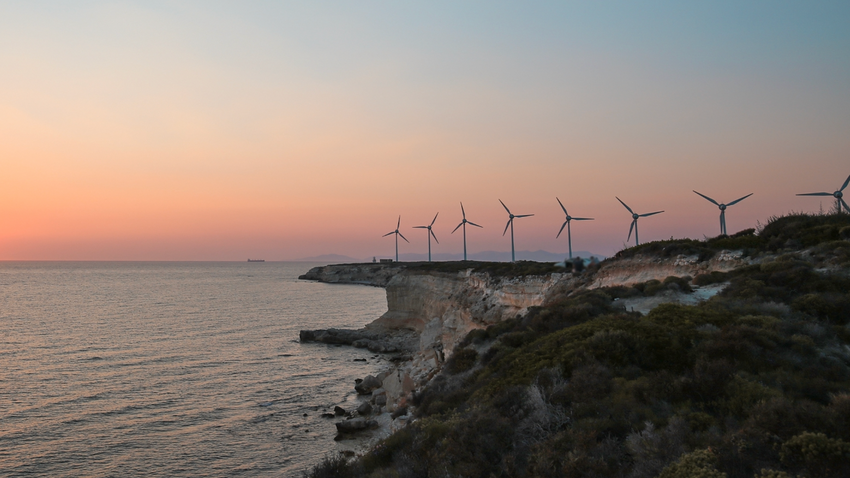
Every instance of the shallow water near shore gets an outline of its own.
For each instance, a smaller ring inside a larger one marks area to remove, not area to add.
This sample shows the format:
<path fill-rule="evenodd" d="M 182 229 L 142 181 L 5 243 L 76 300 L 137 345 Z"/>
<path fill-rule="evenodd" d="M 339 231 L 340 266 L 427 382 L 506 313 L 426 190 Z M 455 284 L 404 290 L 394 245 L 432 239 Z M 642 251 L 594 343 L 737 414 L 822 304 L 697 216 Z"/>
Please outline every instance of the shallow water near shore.
<path fill-rule="evenodd" d="M 383 359 L 364 350 L 298 342 L 298 330 L 335 327 L 360 328 L 386 311 L 385 290 L 366 286 L 332 285 L 296 280 L 315 263 L 139 263 L 7 262 L 0 267 L 0 476 L 296 476 L 336 448 L 334 421 L 319 416 L 336 404 L 354 404 L 353 379 L 375 372 L 384 365 Z"/>

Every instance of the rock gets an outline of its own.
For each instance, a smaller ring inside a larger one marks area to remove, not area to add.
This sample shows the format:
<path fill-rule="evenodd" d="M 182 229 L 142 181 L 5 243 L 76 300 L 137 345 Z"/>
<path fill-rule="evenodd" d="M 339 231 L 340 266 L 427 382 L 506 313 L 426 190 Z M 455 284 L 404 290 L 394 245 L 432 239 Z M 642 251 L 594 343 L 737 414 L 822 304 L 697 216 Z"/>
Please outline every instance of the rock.
<path fill-rule="evenodd" d="M 374 390 L 381 387 L 381 382 L 377 378 L 370 375 L 367 375 L 362 382 L 356 384 L 355 389 L 359 394 L 363 395 L 370 394 Z"/>
<path fill-rule="evenodd" d="M 336 416 L 340 416 L 345 415 L 346 411 L 342 407 L 336 406 L 334 408 L 334 413 Z"/>
<path fill-rule="evenodd" d="M 358 359 L 353 359 L 354 362 L 366 362 L 368 361 L 364 358 L 356 358 Z"/>
<path fill-rule="evenodd" d="M 349 420 L 346 420 L 335 424 L 338 432 L 343 433 L 351 433 L 366 429 L 367 427 L 367 422 L 365 418 L 360 417 Z"/>
<path fill-rule="evenodd" d="M 370 429 L 375 429 L 379 427 L 379 424 L 377 420 L 371 419 L 366 421 L 366 427 Z"/>
<path fill-rule="evenodd" d="M 366 416 L 372 413 L 372 408 L 373 408 L 371 404 L 367 402 L 365 402 L 358 406 L 357 411 L 361 416 Z"/>
<path fill-rule="evenodd" d="M 333 418 L 336 416 L 332 413 L 322 413 L 321 416 L 323 418 Z"/>
<path fill-rule="evenodd" d="M 381 406 L 385 406 L 387 403 L 387 397 L 385 393 L 376 397 L 375 398 L 375 404 L 380 407 Z"/>

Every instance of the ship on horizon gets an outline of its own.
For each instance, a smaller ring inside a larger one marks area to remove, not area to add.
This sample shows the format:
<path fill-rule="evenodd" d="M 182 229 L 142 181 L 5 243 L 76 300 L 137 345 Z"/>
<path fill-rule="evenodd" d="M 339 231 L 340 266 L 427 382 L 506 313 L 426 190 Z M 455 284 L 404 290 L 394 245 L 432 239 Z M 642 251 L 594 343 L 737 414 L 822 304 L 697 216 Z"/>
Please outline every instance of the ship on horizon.
<path fill-rule="evenodd" d="M 265 262 L 265 260 L 263 259 L 250 259 L 250 258 L 246 261 L 250 263 L 253 262 Z"/>

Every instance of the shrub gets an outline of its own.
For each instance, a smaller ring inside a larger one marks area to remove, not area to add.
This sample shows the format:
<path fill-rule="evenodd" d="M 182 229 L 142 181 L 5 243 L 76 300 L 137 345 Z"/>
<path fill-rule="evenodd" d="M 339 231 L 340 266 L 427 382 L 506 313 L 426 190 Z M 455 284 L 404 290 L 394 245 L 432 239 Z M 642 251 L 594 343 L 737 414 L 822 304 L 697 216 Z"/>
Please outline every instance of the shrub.
<path fill-rule="evenodd" d="M 675 463 L 665 468 L 657 478 L 724 478 L 728 475 L 717 470 L 715 466 L 717 459 L 710 449 L 705 449 L 692 452 L 685 455 Z"/>
<path fill-rule="evenodd" d="M 704 286 L 727 281 L 729 274 L 727 273 L 717 271 L 713 271 L 709 273 L 698 274 L 693 280 L 693 283 L 698 286 Z"/>
<path fill-rule="evenodd" d="M 446 363 L 444 367 L 445 372 L 452 375 L 464 372 L 474 367 L 478 357 L 478 353 L 474 349 L 468 348 L 454 349 L 454 351 Z"/>
<path fill-rule="evenodd" d="M 850 473 L 850 443 L 837 439 L 831 439 L 821 433 L 805 432 L 790 439 L 782 444 L 780 455 L 782 462 L 788 466 L 806 469 L 812 476 L 821 477 L 831 476 L 842 477 Z"/>
<path fill-rule="evenodd" d="M 356 472 L 355 467 L 348 463 L 347 459 L 341 454 L 337 453 L 338 454 L 326 455 L 320 463 L 316 465 L 308 472 L 304 472 L 302 476 L 305 478 L 345 478 L 359 476 Z"/>

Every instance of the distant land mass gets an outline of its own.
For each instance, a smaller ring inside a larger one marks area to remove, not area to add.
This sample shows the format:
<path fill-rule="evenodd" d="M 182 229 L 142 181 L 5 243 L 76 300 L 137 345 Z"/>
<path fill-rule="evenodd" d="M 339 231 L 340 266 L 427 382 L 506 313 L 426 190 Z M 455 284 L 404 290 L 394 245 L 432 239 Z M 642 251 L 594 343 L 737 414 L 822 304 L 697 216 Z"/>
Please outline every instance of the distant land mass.
<path fill-rule="evenodd" d="M 560 262 L 568 258 L 568 252 L 556 253 L 540 250 L 536 251 L 516 251 L 516 260 L 525 260 L 541 262 Z M 299 259 L 299 261 L 310 262 L 348 263 L 372 262 L 372 257 L 360 259 L 338 254 L 326 254 Z M 488 251 L 468 254 L 468 260 L 488 262 L 508 262 L 512 259 L 510 252 Z M 427 253 L 419 254 L 413 253 L 399 254 L 400 262 L 416 262 L 427 261 L 428 257 Z M 453 254 L 447 253 L 432 254 L 432 261 L 458 261 L 463 259 L 462 253 Z M 593 257 L 599 260 L 605 259 L 606 256 L 586 251 L 574 251 L 573 256 L 587 259 Z M 374 256 L 378 259 L 387 258 L 394 258 L 391 256 Z"/>
<path fill-rule="evenodd" d="M 306 257 L 298 260 L 298 261 L 309 262 L 317 262 L 340 263 L 351 263 L 366 262 L 361 259 L 357 259 L 349 256 L 337 254 L 324 254 L 319 256 Z M 371 262 L 371 258 L 369 258 L 369 262 Z"/>

